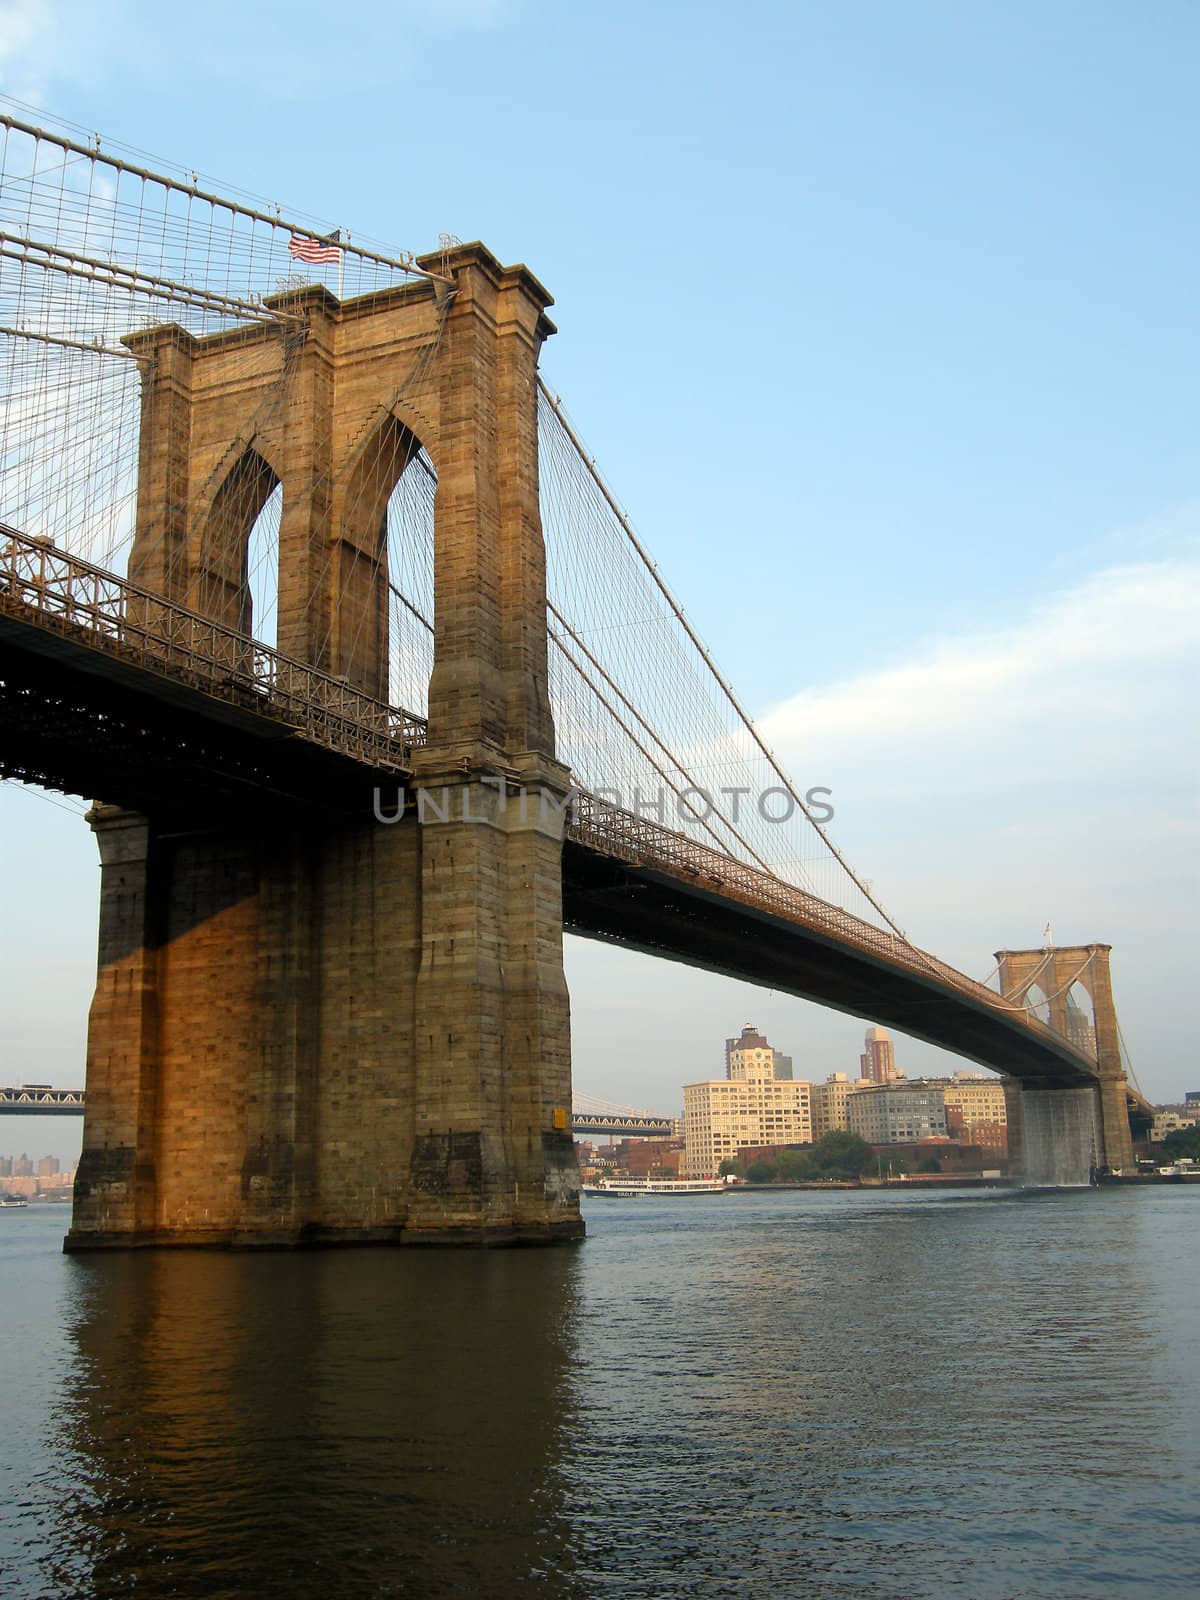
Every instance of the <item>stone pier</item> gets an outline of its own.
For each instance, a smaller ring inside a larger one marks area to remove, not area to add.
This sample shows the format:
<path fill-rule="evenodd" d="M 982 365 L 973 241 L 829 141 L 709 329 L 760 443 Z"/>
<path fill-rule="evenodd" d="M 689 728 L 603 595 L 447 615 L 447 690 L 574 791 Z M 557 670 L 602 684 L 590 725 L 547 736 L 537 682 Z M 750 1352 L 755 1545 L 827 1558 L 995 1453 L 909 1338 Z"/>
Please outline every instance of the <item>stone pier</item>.
<path fill-rule="evenodd" d="M 1127 1099 L 1127 1081 L 1122 1060 L 1110 968 L 1110 945 L 1093 945 L 996 952 L 1002 995 L 1031 1005 L 1044 1002 L 1049 1027 L 1095 1059 L 1095 1078 L 1075 1088 L 1005 1080 L 1011 1164 L 1019 1173 L 1028 1145 L 1026 1126 L 1070 1128 L 1072 1141 L 1085 1125 L 1092 1130 L 1092 1167 L 1116 1171 L 1133 1167 L 1133 1157 Z M 1090 1002 L 1090 1014 L 1072 1003 L 1072 991 L 1078 986 Z M 1080 1108 L 1081 1091 L 1088 1101 L 1086 1117 Z"/>
<path fill-rule="evenodd" d="M 140 494 L 130 577 L 230 627 L 250 622 L 246 551 L 255 518 L 281 483 L 279 649 L 382 699 L 387 685 L 387 569 L 381 553 L 389 493 L 423 444 L 437 468 L 434 565 L 435 647 L 427 744 L 415 755 L 413 779 L 439 803 L 380 824 L 365 786 L 361 811 L 324 817 L 268 805 L 206 817 L 185 806 L 145 817 L 100 804 L 91 813 L 102 862 L 99 974 L 89 1023 L 87 1109 L 68 1250 L 135 1245 L 289 1246 L 342 1243 L 541 1243 L 580 1237 L 579 1178 L 572 1145 L 569 1008 L 562 963 L 561 843 L 568 773 L 555 759 L 546 667 L 545 559 L 538 505 L 536 368 L 550 297 L 524 267 L 503 267 L 480 245 L 449 253 L 451 286 L 417 282 L 342 304 L 318 285 L 269 300 L 278 321 L 199 339 L 174 326 L 140 332 L 126 340 L 144 362 Z"/>

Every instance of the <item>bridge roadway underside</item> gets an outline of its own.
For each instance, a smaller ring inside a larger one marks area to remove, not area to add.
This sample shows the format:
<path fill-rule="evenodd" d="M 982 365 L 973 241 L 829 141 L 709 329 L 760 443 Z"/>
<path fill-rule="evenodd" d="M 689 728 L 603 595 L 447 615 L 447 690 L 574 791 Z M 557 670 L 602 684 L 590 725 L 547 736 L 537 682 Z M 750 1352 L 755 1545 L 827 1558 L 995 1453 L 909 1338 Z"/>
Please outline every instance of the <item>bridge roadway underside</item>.
<path fill-rule="evenodd" d="M 126 807 L 147 814 L 211 817 L 214 810 L 267 811 L 285 804 L 292 812 L 369 814 L 374 784 L 386 781 L 368 768 L 299 737 L 286 721 L 264 714 L 248 694 L 245 705 L 227 703 L 93 650 L 0 617 L 0 776 Z"/>
<path fill-rule="evenodd" d="M 1064 1051 L 1061 1055 L 1051 1042 L 1034 1037 L 1020 1024 L 979 1006 L 936 981 L 890 965 L 867 952 L 663 872 L 620 862 L 568 841 L 564 855 L 563 901 L 565 930 L 774 989 L 899 1030 L 1020 1080 L 1024 1088 L 1045 1090 L 1096 1085 L 1097 1080 Z"/>
<path fill-rule="evenodd" d="M 0 775 L 178 821 L 247 815 L 251 811 L 329 816 L 369 816 L 375 784 L 393 797 L 398 778 L 323 749 L 253 703 L 227 703 L 74 642 L 0 617 Z M 568 841 L 563 850 L 563 910 L 567 930 L 769 987 L 896 1028 L 1013 1077 L 1032 1090 L 1096 1085 L 1072 1054 L 950 988 L 847 943 L 647 866 L 632 866 Z"/>

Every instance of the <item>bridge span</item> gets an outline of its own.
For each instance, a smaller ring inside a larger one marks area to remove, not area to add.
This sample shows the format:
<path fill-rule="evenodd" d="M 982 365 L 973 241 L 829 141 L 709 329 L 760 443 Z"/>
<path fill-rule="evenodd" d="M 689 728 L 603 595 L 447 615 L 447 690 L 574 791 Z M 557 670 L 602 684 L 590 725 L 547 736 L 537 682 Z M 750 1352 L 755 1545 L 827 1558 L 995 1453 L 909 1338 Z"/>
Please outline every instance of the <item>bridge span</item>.
<path fill-rule="evenodd" d="M 999 953 L 997 993 L 913 945 L 800 796 L 699 639 L 538 369 L 552 297 L 525 265 L 504 265 L 478 241 L 417 256 L 325 241 L 330 281 L 296 273 L 293 244 L 306 227 L 0 113 L 0 232 L 0 775 L 90 798 L 101 863 L 99 978 L 90 1014 L 84 1139 L 70 1245 L 546 1242 L 580 1236 L 578 1167 L 571 1146 L 570 1016 L 561 955 L 564 928 L 780 989 L 895 1027 L 1005 1073 L 1015 1095 L 1045 1109 L 1057 1095 L 1087 1102 L 1089 1153 L 1109 1167 L 1129 1164 L 1126 1091 L 1105 946 Z M 788 803 L 783 817 L 714 798 L 771 791 Z M 1088 996 L 1090 1034 L 1067 1022 L 1074 987 Z M 646 822 L 638 795 L 657 793 L 661 822 Z"/>
<path fill-rule="evenodd" d="M 409 776 L 427 731 L 424 718 L 379 703 L 271 650 L 248 651 L 237 635 L 52 547 L 7 529 L 0 558 L 0 773 L 84 796 L 95 790 L 136 813 L 187 818 L 275 813 L 281 801 L 315 826 L 366 817 Z M 778 990 L 898 1029 L 1041 1091 L 1096 1085 L 1096 1059 L 1038 1017 L 1018 993 L 1007 997 L 965 975 L 893 932 L 683 834 L 579 792 L 567 808 L 561 877 L 564 930 Z M 1106 987 L 1108 946 L 1081 951 L 1086 964 L 1101 963 Z M 1123 1108 L 1140 1100 L 1122 1075 L 1116 1098 Z"/>
<path fill-rule="evenodd" d="M 203 815 L 287 806 L 322 817 L 371 817 L 377 793 L 392 797 L 427 735 L 424 718 L 388 707 L 317 671 L 262 648 L 247 649 L 244 637 L 87 563 L 8 528 L 0 553 L 0 773 L 85 796 L 95 792 L 140 814 Z M 899 936 L 781 879 L 581 791 L 566 809 L 562 920 L 567 930 L 769 987 L 901 1030 L 1036 1087 L 1077 1087 L 1094 1081 L 1096 1061 L 1039 1019 L 1030 1008 L 980 984 Z"/>

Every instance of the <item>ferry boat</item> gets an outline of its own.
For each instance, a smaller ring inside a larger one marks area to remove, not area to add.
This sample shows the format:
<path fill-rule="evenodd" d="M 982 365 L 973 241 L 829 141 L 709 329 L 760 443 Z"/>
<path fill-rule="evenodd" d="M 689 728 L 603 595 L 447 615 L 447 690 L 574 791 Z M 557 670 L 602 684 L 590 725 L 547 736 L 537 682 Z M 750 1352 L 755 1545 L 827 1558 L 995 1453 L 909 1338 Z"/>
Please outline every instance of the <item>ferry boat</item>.
<path fill-rule="evenodd" d="M 726 1192 L 737 1181 L 724 1178 L 696 1178 L 604 1177 L 582 1185 L 582 1193 L 587 1196 L 614 1198 L 633 1198 L 647 1196 L 679 1196 L 701 1194 L 717 1194 Z"/>
<path fill-rule="evenodd" d="M 15 1208 L 28 1208 L 28 1200 L 21 1196 L 5 1194 L 0 1196 L 0 1208 L 6 1209 Z"/>

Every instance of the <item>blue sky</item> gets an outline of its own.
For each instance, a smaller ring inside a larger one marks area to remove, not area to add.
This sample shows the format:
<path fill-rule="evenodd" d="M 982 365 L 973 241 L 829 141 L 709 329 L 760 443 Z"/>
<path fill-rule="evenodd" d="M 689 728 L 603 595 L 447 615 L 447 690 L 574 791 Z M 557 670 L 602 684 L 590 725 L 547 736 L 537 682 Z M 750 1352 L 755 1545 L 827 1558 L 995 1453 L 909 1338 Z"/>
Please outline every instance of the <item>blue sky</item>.
<path fill-rule="evenodd" d="M 136 1 L 0 0 L 0 90 L 127 143 L 403 249 L 430 249 L 443 229 L 529 264 L 555 294 L 558 327 L 542 364 L 708 643 L 801 782 L 834 788 L 837 839 L 916 939 L 981 977 L 999 946 L 1038 943 L 1048 917 L 1059 941 L 1108 940 L 1124 1028 L 1145 1088 L 1160 1100 L 1200 1086 L 1200 1069 L 1185 1053 L 1194 899 L 1200 497 L 1196 451 L 1198 12 L 1192 4 L 1050 3 L 643 4 L 493 0 L 359 4 L 345 20 L 327 6 L 207 4 L 205 26 Z M 681 1083 L 719 1069 L 721 1039 L 752 1017 L 814 1077 L 854 1066 L 863 1025 L 795 1002 L 611 950 L 570 949 L 578 1083 L 595 1093 L 671 1109 Z M 6 1071 L 75 1081 L 94 940 L 95 857 L 84 827 L 40 800 L 0 789 Z M 934 1051 L 900 1044 L 910 1072 L 938 1064 Z"/>

